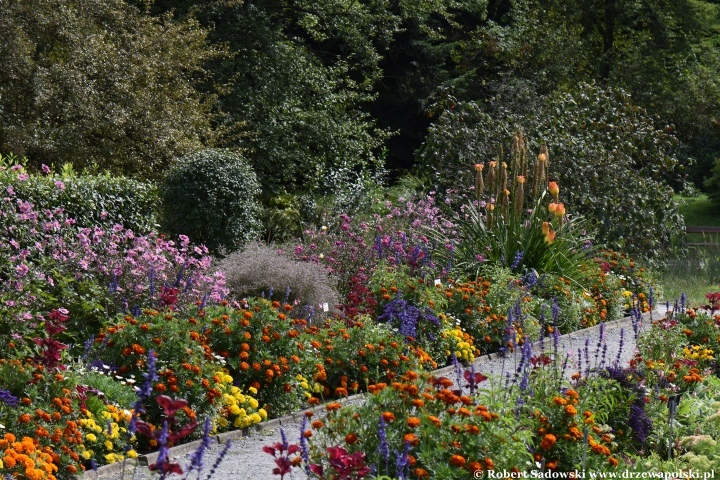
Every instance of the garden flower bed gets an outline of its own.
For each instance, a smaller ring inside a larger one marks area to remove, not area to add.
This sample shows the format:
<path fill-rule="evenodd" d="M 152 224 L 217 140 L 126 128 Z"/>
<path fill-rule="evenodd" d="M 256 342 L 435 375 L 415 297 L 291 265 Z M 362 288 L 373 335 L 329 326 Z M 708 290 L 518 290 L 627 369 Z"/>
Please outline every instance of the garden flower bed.
<path fill-rule="evenodd" d="M 104 216 L 105 223 L 79 225 L 59 207 L 39 209 L 18 195 L 13 185 L 30 178 L 21 166 L 2 171 L 0 267 L 0 302 L 4 305 L 0 351 L 0 417 L 3 439 L 0 473 L 23 478 L 66 478 L 95 467 L 159 451 L 150 468 L 165 474 L 181 470 L 166 453 L 173 445 L 257 424 L 314 405 L 368 391 L 364 404 L 347 410 L 331 402 L 325 428 L 317 424 L 312 443 L 300 445 L 298 460 L 277 448 L 279 473 L 294 463 L 319 477 L 379 474 L 408 478 L 458 478 L 480 468 L 524 468 L 535 461 L 547 470 L 638 466 L 670 438 L 657 421 L 670 400 L 692 389 L 715 393 L 714 377 L 717 321 L 679 305 L 674 316 L 640 339 L 640 354 L 628 371 L 602 353 L 581 352 L 574 358 L 530 350 L 534 342 L 555 343 L 560 335 L 628 314 L 637 320 L 654 305 L 649 274 L 622 253 L 596 250 L 577 218 L 569 217 L 559 200 L 559 188 L 554 184 L 527 209 L 519 175 L 514 195 L 497 204 L 449 191 L 442 205 L 466 204 L 467 217 L 443 212 L 434 196 L 405 200 L 365 220 L 345 216 L 306 232 L 304 244 L 266 251 L 280 268 L 315 263 L 329 273 L 340 299 L 338 305 L 304 305 L 289 284 L 246 295 L 212 263 L 206 249 L 181 236 L 175 241 L 153 232 L 142 235 Z M 494 388 L 476 390 L 477 383 L 491 382 L 470 367 L 478 356 L 493 353 L 518 359 L 508 377 L 493 380 Z M 438 438 L 451 456 L 432 456 L 422 438 Z M 432 377 L 428 372 L 450 364 L 460 372 L 455 380 Z M 688 440 L 700 461 L 715 458 Z M 353 472 L 331 472 L 337 462 L 351 464 Z M 687 429 L 672 428 L 687 435 L 699 424 L 690 418 Z M 190 468 L 200 468 L 205 441 Z M 483 185 L 497 190 L 502 184 L 489 178 Z M 497 165 L 499 178 L 508 175 L 507 167 Z M 388 415 L 372 417 L 380 406 Z"/>

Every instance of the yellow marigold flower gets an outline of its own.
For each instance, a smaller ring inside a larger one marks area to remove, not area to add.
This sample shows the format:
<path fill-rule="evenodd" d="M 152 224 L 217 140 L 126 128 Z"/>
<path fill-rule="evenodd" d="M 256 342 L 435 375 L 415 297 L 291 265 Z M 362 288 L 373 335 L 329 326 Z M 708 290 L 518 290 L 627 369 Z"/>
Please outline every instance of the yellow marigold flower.
<path fill-rule="evenodd" d="M 232 415 L 239 415 L 241 410 L 239 406 L 235 404 L 231 405 L 229 410 Z"/>
<path fill-rule="evenodd" d="M 257 409 L 259 405 L 258 401 L 254 398 L 250 397 L 248 401 L 249 405 L 254 409 Z"/>
<path fill-rule="evenodd" d="M 103 445 L 104 445 L 105 448 L 110 451 L 113 450 L 114 447 L 112 442 L 110 440 L 106 440 Z"/>
<path fill-rule="evenodd" d="M 138 454 L 134 449 L 132 449 L 128 451 L 126 455 L 127 455 L 128 458 L 137 458 Z"/>
<path fill-rule="evenodd" d="M 92 443 L 97 441 L 97 439 L 96 435 L 92 433 L 88 433 L 85 437 L 86 440 Z"/>
<path fill-rule="evenodd" d="M 251 387 L 248 388 L 248 392 L 254 395 L 255 394 L 257 394 L 257 390 L 256 388 L 251 386 Z"/>
<path fill-rule="evenodd" d="M 258 411 L 258 413 L 262 419 L 266 419 L 267 417 L 267 413 L 265 409 L 261 408 Z"/>
<path fill-rule="evenodd" d="M 262 420 L 261 416 L 258 413 L 254 413 L 249 416 L 249 417 L 253 424 L 254 423 L 260 423 Z"/>

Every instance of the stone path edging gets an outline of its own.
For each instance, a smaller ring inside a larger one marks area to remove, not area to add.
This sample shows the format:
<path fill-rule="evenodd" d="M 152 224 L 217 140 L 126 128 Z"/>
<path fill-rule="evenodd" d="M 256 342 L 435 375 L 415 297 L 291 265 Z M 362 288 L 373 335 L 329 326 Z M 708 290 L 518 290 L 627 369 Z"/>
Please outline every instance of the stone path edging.
<path fill-rule="evenodd" d="M 325 409 L 325 403 L 311 408 L 301 410 L 288 415 L 259 423 L 248 428 L 221 433 L 213 436 L 213 443 L 224 444 L 229 440 L 249 436 L 257 432 L 296 423 L 304 417 L 306 412 L 318 413 Z M 79 479 L 88 480 L 106 477 L 123 472 L 123 461 L 99 467 L 96 471 L 87 471 Z M 168 449 L 170 458 L 176 458 L 198 449 L 203 440 L 197 440 Z M 602 325 L 598 324 L 594 326 L 568 333 L 559 337 L 561 341 L 572 341 L 576 339 L 584 338 L 600 329 Z M 125 460 L 125 469 L 132 468 L 136 465 L 146 466 L 155 462 L 159 452 L 153 452 L 134 459 Z M 633 317 L 625 317 L 605 323 L 605 327 L 616 328 L 632 327 Z M 476 365 L 502 358 L 502 354 L 496 352 L 475 358 L 474 364 Z M 641 321 L 641 327 L 647 324 L 651 319 L 662 318 L 662 313 L 656 311 L 643 314 Z M 452 374 L 456 368 L 451 365 L 430 372 L 436 376 L 444 376 Z M 334 401 L 342 404 L 352 402 L 361 398 L 365 395 L 361 393 Z M 533 350 L 540 351 L 553 341 L 546 339 L 532 344 Z"/>

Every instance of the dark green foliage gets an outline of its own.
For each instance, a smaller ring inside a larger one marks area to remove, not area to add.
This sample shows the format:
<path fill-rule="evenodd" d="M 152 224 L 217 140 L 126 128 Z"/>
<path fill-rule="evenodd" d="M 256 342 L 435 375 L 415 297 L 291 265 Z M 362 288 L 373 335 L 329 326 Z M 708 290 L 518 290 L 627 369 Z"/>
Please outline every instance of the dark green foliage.
<path fill-rule="evenodd" d="M 224 150 L 208 149 L 178 159 L 168 173 L 161 188 L 161 225 L 163 230 L 173 236 L 183 234 L 189 236 L 193 242 L 205 244 L 212 252 L 233 251 L 249 240 L 257 238 L 261 229 L 260 217 L 261 209 L 257 200 L 260 190 L 256 174 L 245 159 L 238 155 Z"/>
<path fill-rule="evenodd" d="M 124 177 L 114 176 L 109 174 L 99 175 L 75 174 L 71 169 L 65 168 L 62 175 L 47 175 L 33 174 L 24 182 L 15 182 L 14 187 L 17 196 L 33 204 L 36 210 L 54 210 L 62 207 L 67 217 L 74 219 L 78 227 L 93 227 L 97 225 L 108 227 L 117 223 L 139 235 L 148 233 L 157 227 L 156 211 L 158 204 L 158 192 L 154 184 Z"/>
<path fill-rule="evenodd" d="M 617 90 L 605 90 L 592 86 L 584 86 L 577 95 L 562 94 L 527 100 L 536 108 L 514 111 L 499 105 L 493 105 L 485 111 L 475 102 L 453 103 L 452 108 L 446 108 L 431 131 L 418 157 L 439 186 L 467 188 L 473 178 L 472 165 L 477 162 L 509 157 L 506 142 L 516 128 L 522 128 L 528 141 L 528 151 L 538 152 L 541 144 L 547 144 L 550 151 L 550 180 L 557 180 L 570 211 L 579 213 L 588 218 L 597 233 L 597 240 L 611 248 L 644 258 L 657 258 L 673 236 L 682 233 L 683 223 L 672 197 L 672 191 L 665 180 L 676 175 L 678 160 L 673 154 L 678 142 L 669 129 L 659 129 L 643 110 L 633 105 L 627 95 Z"/>
<path fill-rule="evenodd" d="M 714 170 L 713 168 L 712 172 L 712 176 L 706 180 L 704 185 L 708 193 L 708 198 L 720 206 L 720 157 L 715 162 Z"/>
<path fill-rule="evenodd" d="M 205 77 L 203 63 L 217 54 L 206 43 L 206 32 L 193 21 L 176 22 L 170 16 L 151 18 L 120 0 L 82 0 L 16 1 L 0 0 L 0 63 L 4 66 L 0 79 L 0 151 L 28 157 L 31 165 L 72 163 L 75 167 L 87 167 L 96 164 L 104 170 L 127 174 L 159 175 L 171 159 L 202 147 L 215 138 L 210 123 L 213 96 L 198 93 L 195 84 Z"/>

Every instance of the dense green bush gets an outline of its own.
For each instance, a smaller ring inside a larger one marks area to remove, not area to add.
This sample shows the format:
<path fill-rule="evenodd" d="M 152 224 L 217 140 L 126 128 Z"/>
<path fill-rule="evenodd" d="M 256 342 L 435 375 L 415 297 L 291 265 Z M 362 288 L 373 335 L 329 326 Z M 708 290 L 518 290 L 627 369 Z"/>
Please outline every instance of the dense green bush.
<path fill-rule="evenodd" d="M 213 252 L 231 251 L 248 241 L 257 238 L 262 227 L 260 220 L 261 208 L 257 200 L 260 188 L 255 172 L 242 157 L 229 151 L 214 149 L 207 149 L 178 159 L 165 178 L 161 190 L 161 224 L 164 231 L 172 235 L 187 234 L 194 242 L 203 243 Z"/>
<path fill-rule="evenodd" d="M 51 173 L 44 174 L 32 174 L 23 182 L 12 181 L 8 176 L 10 170 L 0 171 L 0 184 L 7 182 L 13 186 L 17 197 L 33 204 L 36 210 L 54 210 L 61 207 L 69 218 L 74 219 L 78 227 L 89 227 L 99 225 L 109 226 L 119 224 L 137 234 L 145 234 L 156 228 L 156 212 L 158 201 L 157 189 L 154 184 L 125 177 L 114 176 L 109 174 L 97 175 L 76 174 L 68 164 L 59 176 Z M 0 155 L 0 165 L 10 169 L 13 157 L 3 159 Z M 18 175 L 12 174 L 13 179 Z"/>
<path fill-rule="evenodd" d="M 658 128 L 643 110 L 633 105 L 628 95 L 618 90 L 606 90 L 585 84 L 577 95 L 562 94 L 531 100 L 537 102 L 538 108 L 520 112 L 502 107 L 503 102 L 482 106 L 475 102 L 449 103 L 429 134 L 418 158 L 438 187 L 465 187 L 471 182 L 473 163 L 494 159 L 507 160 L 509 150 L 507 140 L 517 128 L 522 128 L 528 141 L 527 150 L 535 152 L 544 144 L 549 147 L 549 178 L 560 182 L 563 197 L 571 210 L 587 217 L 597 231 L 597 239 L 612 248 L 645 258 L 658 258 L 673 236 L 683 231 L 683 222 L 666 181 L 677 176 L 679 165 L 673 151 L 678 143 L 670 128 Z"/>

